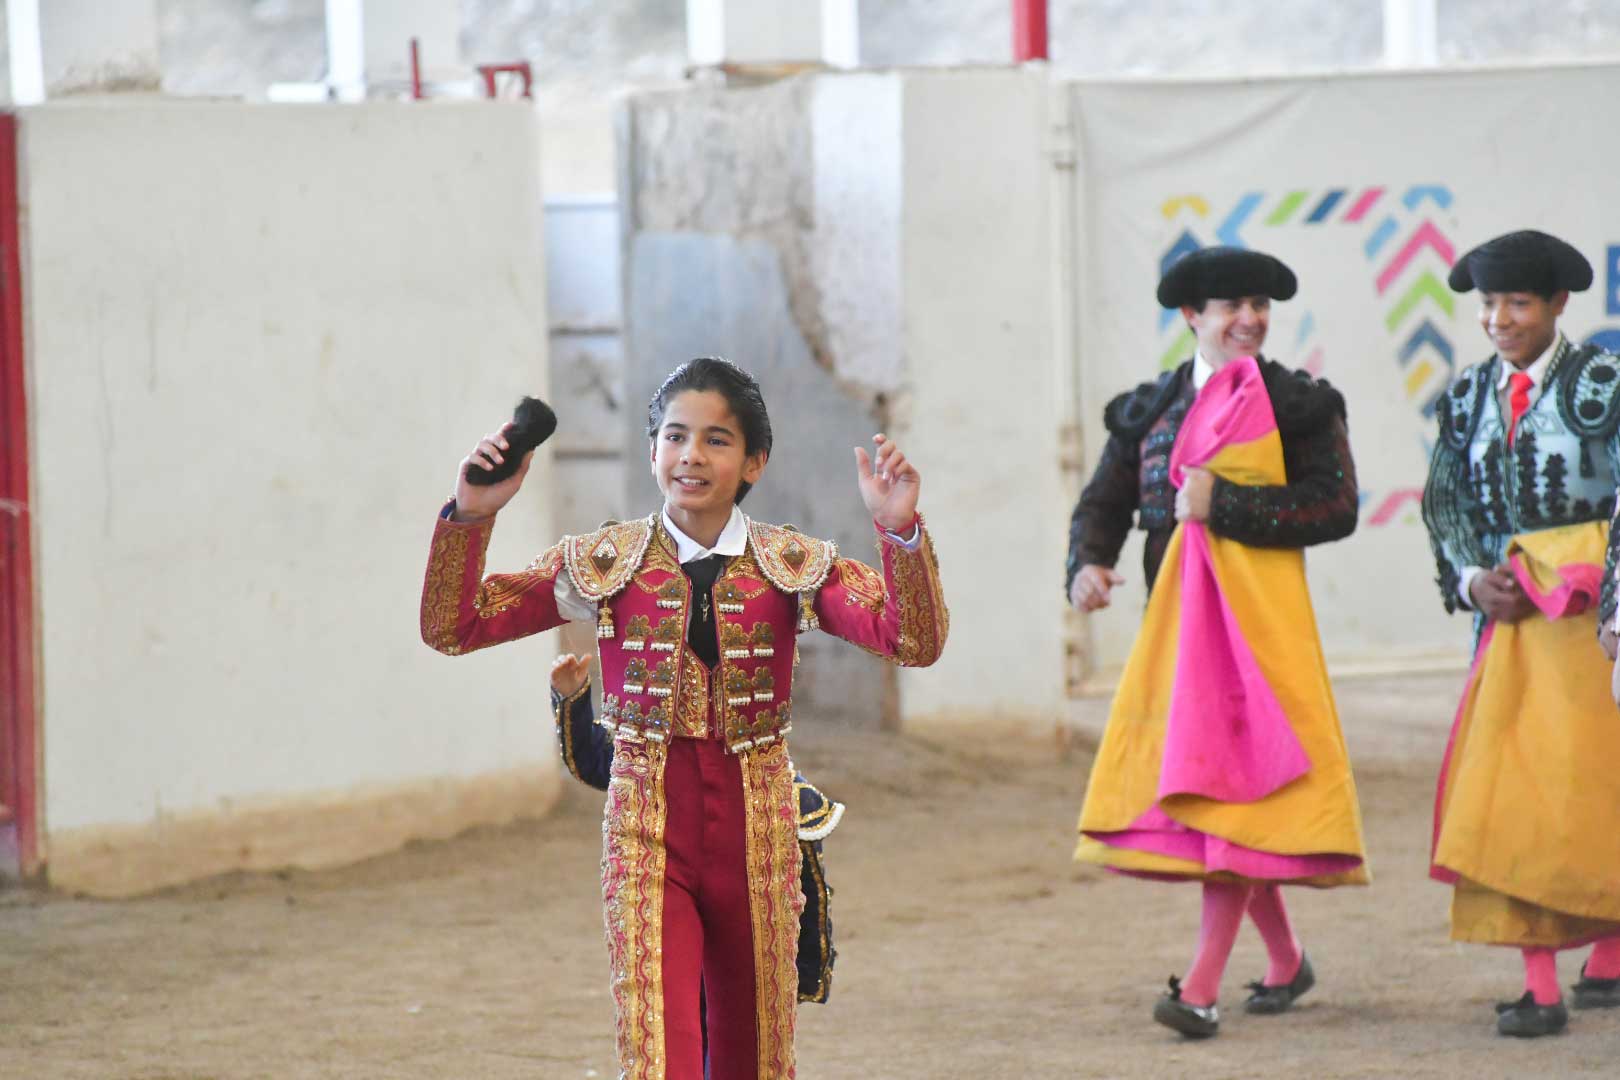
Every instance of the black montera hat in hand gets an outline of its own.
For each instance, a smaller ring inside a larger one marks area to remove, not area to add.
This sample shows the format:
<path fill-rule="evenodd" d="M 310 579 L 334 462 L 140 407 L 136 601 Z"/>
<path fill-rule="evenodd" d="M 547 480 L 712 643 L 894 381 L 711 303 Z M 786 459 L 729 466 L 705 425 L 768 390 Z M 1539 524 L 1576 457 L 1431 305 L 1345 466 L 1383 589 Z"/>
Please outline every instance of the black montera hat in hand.
<path fill-rule="evenodd" d="M 1476 247 L 1459 258 L 1451 270 L 1448 281 L 1453 290 L 1463 293 L 1475 288 L 1485 292 L 1530 292 L 1548 296 L 1562 290 L 1583 291 L 1593 284 L 1593 270 L 1586 258 L 1573 246 L 1553 236 L 1534 230 L 1522 230 L 1499 236 Z"/>
<path fill-rule="evenodd" d="M 1297 290 L 1297 279 L 1291 269 L 1275 257 L 1260 252 L 1225 246 L 1214 246 L 1190 252 L 1171 265 L 1160 280 L 1157 291 L 1158 302 L 1165 308 L 1196 307 L 1211 299 L 1237 299 L 1245 296 L 1264 295 L 1274 300 L 1285 301 L 1293 297 Z"/>
<path fill-rule="evenodd" d="M 466 480 L 472 485 L 487 486 L 502 482 L 516 473 L 524 457 L 548 439 L 556 431 L 557 419 L 552 409 L 541 399 L 525 396 L 516 407 L 511 427 L 504 431 L 509 448 L 502 454 L 503 460 L 488 470 L 473 462 L 469 462 L 464 473 Z"/>

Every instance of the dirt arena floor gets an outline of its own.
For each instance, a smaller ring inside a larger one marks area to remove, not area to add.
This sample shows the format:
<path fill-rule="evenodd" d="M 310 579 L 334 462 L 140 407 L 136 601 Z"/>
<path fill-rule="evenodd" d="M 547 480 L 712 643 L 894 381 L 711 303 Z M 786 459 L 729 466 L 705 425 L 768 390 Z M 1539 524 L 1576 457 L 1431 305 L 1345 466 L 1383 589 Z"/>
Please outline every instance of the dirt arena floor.
<path fill-rule="evenodd" d="M 1086 737 L 913 739 L 852 732 L 830 722 L 795 736 L 798 764 L 851 810 L 826 849 L 840 953 L 831 1003 L 801 1009 L 799 1067 L 804 1078 L 979 1078 L 1522 1077 L 1620 1076 L 1620 1013 L 1574 1013 L 1566 1035 L 1522 1043 L 1495 1036 L 1491 1002 L 1519 993 L 1516 954 L 1447 942 L 1447 891 L 1424 878 L 1433 774 L 1460 676 L 1341 682 L 1340 703 L 1358 772 L 1376 883 L 1369 889 L 1290 893 L 1294 919 L 1319 975 L 1318 987 L 1290 1014 L 1262 1019 L 1241 1014 L 1242 984 L 1264 970 L 1258 937 L 1246 927 L 1222 988 L 1228 1010 L 1219 1039 L 1189 1044 L 1148 1019 L 1166 976 L 1187 966 L 1199 915 L 1195 888 L 1119 879 L 1071 864 L 1072 828 L 1090 758 Z M 600 796 L 575 786 L 548 818 L 420 846 L 341 871 L 230 877 L 131 902 L 103 903 L 33 892 L 0 893 L 0 1078 L 43 1078 L 583 1078 L 615 1076 L 597 885 Z M 1567 985 L 1580 961 L 1565 954 L 1559 972 Z"/>

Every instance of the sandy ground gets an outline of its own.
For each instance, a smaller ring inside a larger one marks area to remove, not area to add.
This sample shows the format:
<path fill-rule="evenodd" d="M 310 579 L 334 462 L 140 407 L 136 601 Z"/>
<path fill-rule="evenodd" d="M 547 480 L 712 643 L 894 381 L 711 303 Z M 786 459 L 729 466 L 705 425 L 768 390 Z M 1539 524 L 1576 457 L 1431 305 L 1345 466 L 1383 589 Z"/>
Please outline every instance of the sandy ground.
<path fill-rule="evenodd" d="M 1620 1075 L 1620 1013 L 1575 1013 L 1565 1036 L 1521 1043 L 1495 1036 L 1490 1002 L 1518 994 L 1516 955 L 1447 941 L 1447 891 L 1424 878 L 1431 783 L 1459 676 L 1342 682 L 1339 697 L 1358 772 L 1376 883 L 1369 889 L 1290 893 L 1293 916 L 1319 975 L 1318 987 L 1288 1016 L 1252 1019 L 1231 1007 L 1218 1040 L 1192 1044 L 1150 1023 L 1149 1010 L 1167 975 L 1185 968 L 1198 924 L 1195 888 L 1123 880 L 1070 864 L 1072 828 L 1090 758 L 1085 737 L 908 739 L 803 723 L 794 751 L 802 768 L 851 809 L 827 850 L 840 955 L 831 1003 L 801 1010 L 799 1074 L 807 1078 L 1166 1077 L 1556 1077 Z M 549 818 L 416 847 L 342 871 L 230 877 L 136 901 L 105 903 L 30 892 L 0 894 L 0 1077 L 183 1080 L 226 1077 L 579 1078 L 615 1076 L 597 887 L 600 796 L 576 786 Z M 1264 966 L 1257 935 L 1247 928 L 1229 967 L 1222 999 L 1234 1007 Z M 1566 954 L 1560 975 L 1572 982 L 1579 960 Z"/>

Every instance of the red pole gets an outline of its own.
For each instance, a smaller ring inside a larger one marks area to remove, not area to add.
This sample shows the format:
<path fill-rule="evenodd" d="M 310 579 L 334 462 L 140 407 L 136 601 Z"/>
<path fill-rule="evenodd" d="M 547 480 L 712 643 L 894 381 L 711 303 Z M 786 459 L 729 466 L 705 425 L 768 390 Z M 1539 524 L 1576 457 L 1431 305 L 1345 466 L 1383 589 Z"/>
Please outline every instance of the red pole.
<path fill-rule="evenodd" d="M 1016 63 L 1048 59 L 1048 0 L 1012 0 L 1013 30 L 1013 58 Z"/>
<path fill-rule="evenodd" d="M 411 37 L 409 46 L 412 92 L 413 100 L 421 100 L 423 96 L 422 91 L 420 60 L 419 39 Z"/>
<path fill-rule="evenodd" d="M 39 868 L 37 753 L 38 718 L 35 692 L 34 584 L 32 574 L 32 521 L 29 486 L 29 443 L 23 331 L 23 303 L 19 250 L 18 147 L 16 114 L 0 112 L 0 797 L 15 828 L 20 872 L 29 877 Z"/>

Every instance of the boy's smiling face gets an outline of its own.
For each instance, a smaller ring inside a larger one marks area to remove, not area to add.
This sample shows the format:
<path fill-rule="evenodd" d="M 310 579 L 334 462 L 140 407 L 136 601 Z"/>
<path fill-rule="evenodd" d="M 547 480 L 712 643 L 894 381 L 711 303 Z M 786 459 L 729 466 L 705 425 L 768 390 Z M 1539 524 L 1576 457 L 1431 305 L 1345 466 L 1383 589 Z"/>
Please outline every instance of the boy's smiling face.
<path fill-rule="evenodd" d="M 733 414 L 724 396 L 716 391 L 687 390 L 676 395 L 667 406 L 651 450 L 652 473 L 677 524 L 682 513 L 701 516 L 728 514 L 742 483 L 756 484 L 767 462 L 765 453 L 747 454 L 740 422 Z"/>

